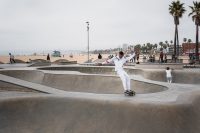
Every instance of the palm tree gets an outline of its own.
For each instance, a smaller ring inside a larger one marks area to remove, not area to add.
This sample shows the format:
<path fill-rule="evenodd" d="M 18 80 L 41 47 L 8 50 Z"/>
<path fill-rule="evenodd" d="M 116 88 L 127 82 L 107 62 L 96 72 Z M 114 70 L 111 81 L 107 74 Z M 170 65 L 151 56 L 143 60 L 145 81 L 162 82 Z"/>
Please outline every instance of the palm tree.
<path fill-rule="evenodd" d="M 153 48 L 154 47 L 155 50 L 155 47 L 157 51 L 157 46 L 159 45 L 155 44 L 154 44 Z"/>
<path fill-rule="evenodd" d="M 189 54 L 191 50 L 190 51 L 191 47 L 190 49 L 190 43 L 193 41 L 190 39 L 188 39 L 189 47 Z"/>
<path fill-rule="evenodd" d="M 188 38 L 183 38 L 183 42 L 186 43 L 187 43 L 187 39 Z M 189 49 L 190 51 L 190 47 L 189 45 Z M 185 44 L 187 45 L 189 44 Z"/>
<path fill-rule="evenodd" d="M 142 52 L 144 55 L 145 51 L 145 46 L 144 45 L 142 46 L 141 47 Z"/>
<path fill-rule="evenodd" d="M 190 39 L 188 39 L 188 43 L 191 43 L 193 41 Z"/>
<path fill-rule="evenodd" d="M 171 39 L 170 43 L 173 44 L 173 41 Z"/>
<path fill-rule="evenodd" d="M 163 42 L 159 42 L 160 47 L 163 48 Z"/>
<path fill-rule="evenodd" d="M 164 44 L 163 47 L 165 49 L 169 46 L 166 44 Z"/>
<path fill-rule="evenodd" d="M 178 31 L 179 19 L 182 17 L 186 10 L 185 11 L 184 3 L 180 3 L 180 1 L 178 0 L 177 1 L 173 1 L 171 4 L 170 6 L 169 4 L 169 12 L 173 17 L 174 18 L 175 30 L 174 45 L 174 54 L 175 56 L 178 55 L 179 49 L 179 42 Z M 178 47 L 175 46 L 177 45 Z"/>
<path fill-rule="evenodd" d="M 167 47 L 169 47 L 169 43 L 166 39 L 165 43 Z"/>
<path fill-rule="evenodd" d="M 173 40 L 171 40 L 170 43 L 172 46 L 173 44 Z M 168 46 L 171 47 L 170 45 Z"/>
<path fill-rule="evenodd" d="M 153 47 L 151 43 L 147 43 L 146 46 L 147 46 L 147 50 L 150 51 L 152 48 Z"/>
<path fill-rule="evenodd" d="M 187 42 L 187 38 L 183 38 L 183 42 L 186 43 Z"/>
<path fill-rule="evenodd" d="M 196 49 L 195 50 L 196 60 L 199 60 L 199 33 L 200 19 L 200 2 L 196 2 L 198 1 L 194 2 L 193 1 L 193 6 L 189 6 L 191 9 L 191 14 L 190 12 L 189 16 L 192 16 L 192 20 L 195 22 L 196 28 Z"/>
<path fill-rule="evenodd" d="M 141 46 L 142 45 L 138 44 L 134 47 L 135 50 L 139 50 L 140 51 L 141 50 Z"/>

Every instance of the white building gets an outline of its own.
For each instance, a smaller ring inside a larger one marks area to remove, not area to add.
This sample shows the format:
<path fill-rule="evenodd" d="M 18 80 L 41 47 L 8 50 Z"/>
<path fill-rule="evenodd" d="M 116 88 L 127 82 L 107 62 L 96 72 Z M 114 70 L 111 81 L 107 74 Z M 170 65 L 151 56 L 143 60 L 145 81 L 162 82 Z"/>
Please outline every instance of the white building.
<path fill-rule="evenodd" d="M 123 44 L 122 47 L 123 51 L 129 50 L 128 49 L 128 44 Z"/>

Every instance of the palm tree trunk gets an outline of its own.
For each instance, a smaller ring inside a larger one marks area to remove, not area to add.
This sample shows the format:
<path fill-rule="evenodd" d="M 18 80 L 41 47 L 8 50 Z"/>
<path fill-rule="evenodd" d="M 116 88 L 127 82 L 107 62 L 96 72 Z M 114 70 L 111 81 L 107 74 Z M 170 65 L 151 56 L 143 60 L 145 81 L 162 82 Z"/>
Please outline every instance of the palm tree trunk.
<path fill-rule="evenodd" d="M 177 29 L 176 28 L 177 40 L 177 58 L 179 55 L 179 39 L 178 30 L 178 26 L 176 27 Z"/>
<path fill-rule="evenodd" d="M 177 25 L 175 23 L 175 30 L 174 43 L 174 56 L 176 56 L 176 36 L 177 38 L 176 34 L 176 31 L 177 27 L 176 29 Z"/>
<path fill-rule="evenodd" d="M 199 59 L 199 45 L 198 47 L 199 43 L 199 36 L 198 38 L 199 34 L 199 28 L 197 24 L 196 26 L 196 61 L 200 60 Z"/>

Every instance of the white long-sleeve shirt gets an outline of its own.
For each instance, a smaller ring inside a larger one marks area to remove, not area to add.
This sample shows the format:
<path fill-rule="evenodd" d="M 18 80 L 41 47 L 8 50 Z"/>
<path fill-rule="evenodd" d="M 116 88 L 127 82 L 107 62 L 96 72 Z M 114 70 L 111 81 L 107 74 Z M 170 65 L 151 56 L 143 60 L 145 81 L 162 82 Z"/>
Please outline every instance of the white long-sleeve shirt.
<path fill-rule="evenodd" d="M 123 70 L 123 66 L 124 64 L 135 56 L 135 53 L 134 53 L 128 57 L 122 57 L 121 59 L 117 56 L 112 58 L 112 59 L 107 60 L 107 62 L 111 63 L 112 61 L 115 65 L 115 71 L 118 71 Z"/>

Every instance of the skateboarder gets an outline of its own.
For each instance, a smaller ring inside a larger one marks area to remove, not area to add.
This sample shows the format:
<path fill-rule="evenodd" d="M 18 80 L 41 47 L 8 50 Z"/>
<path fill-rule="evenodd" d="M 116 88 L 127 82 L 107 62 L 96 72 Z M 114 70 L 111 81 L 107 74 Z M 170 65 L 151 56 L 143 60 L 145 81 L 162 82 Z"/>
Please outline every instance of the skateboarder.
<path fill-rule="evenodd" d="M 135 95 L 135 92 L 131 90 L 130 81 L 129 75 L 124 71 L 123 66 L 124 64 L 132 58 L 135 57 L 135 52 L 132 51 L 130 56 L 128 57 L 126 57 L 122 51 L 120 51 L 118 56 L 116 56 L 111 59 L 110 59 L 103 63 L 101 64 L 111 63 L 111 62 L 115 64 L 115 70 L 121 79 L 123 84 L 124 92 L 125 95 L 127 96 L 131 96 Z"/>

